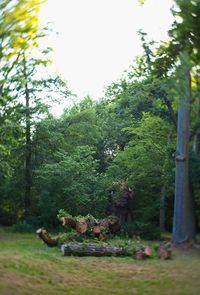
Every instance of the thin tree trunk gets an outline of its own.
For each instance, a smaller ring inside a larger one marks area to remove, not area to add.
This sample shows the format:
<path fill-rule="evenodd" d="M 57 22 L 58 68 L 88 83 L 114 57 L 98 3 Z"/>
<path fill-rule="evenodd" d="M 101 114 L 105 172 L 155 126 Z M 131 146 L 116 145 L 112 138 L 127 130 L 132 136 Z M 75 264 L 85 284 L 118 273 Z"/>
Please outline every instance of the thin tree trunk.
<path fill-rule="evenodd" d="M 191 92 L 191 88 L 190 67 L 188 58 L 187 54 L 183 53 L 181 57 L 182 69 L 182 79 L 180 87 L 180 93 L 178 115 L 177 138 L 176 161 L 175 189 L 175 202 L 174 211 L 173 234 L 173 241 L 177 243 L 182 243 L 191 240 L 195 240 L 195 225 L 194 210 L 193 206 L 192 197 L 190 193 L 189 184 L 189 124 L 190 112 Z"/>
<path fill-rule="evenodd" d="M 200 153 L 200 129 L 198 129 L 195 134 L 194 138 L 193 147 L 193 152 L 196 154 L 194 155 L 199 155 Z"/>
<path fill-rule="evenodd" d="M 160 223 L 160 228 L 161 232 L 165 232 L 165 201 L 166 195 L 165 197 L 166 191 L 165 187 L 163 184 L 161 191 L 160 207 L 160 220 L 159 225 Z"/>
<path fill-rule="evenodd" d="M 169 116 L 171 120 L 175 127 L 177 127 L 177 121 L 176 116 L 173 109 L 172 105 L 167 95 L 166 91 L 164 91 L 163 96 L 163 98 L 167 107 L 169 112 Z"/>
<path fill-rule="evenodd" d="M 31 143 L 31 132 L 30 113 L 30 98 L 28 86 L 26 65 L 25 54 L 24 55 L 24 59 L 23 61 L 24 65 L 24 69 L 25 89 L 25 99 L 26 103 L 25 116 L 26 131 L 25 135 L 26 139 L 25 154 L 25 192 L 24 196 L 25 214 L 25 220 L 30 215 L 31 197 L 32 174 L 31 159 L 32 154 Z"/>
<path fill-rule="evenodd" d="M 197 128 L 197 130 L 195 132 L 193 144 L 193 152 L 196 154 L 194 155 L 199 155 L 200 153 L 200 128 Z M 197 109 L 196 116 L 196 120 L 197 124 L 199 124 L 200 118 L 200 83 L 198 80 L 197 85 L 198 95 L 196 105 L 197 103 L 197 106 L 196 111 Z"/>

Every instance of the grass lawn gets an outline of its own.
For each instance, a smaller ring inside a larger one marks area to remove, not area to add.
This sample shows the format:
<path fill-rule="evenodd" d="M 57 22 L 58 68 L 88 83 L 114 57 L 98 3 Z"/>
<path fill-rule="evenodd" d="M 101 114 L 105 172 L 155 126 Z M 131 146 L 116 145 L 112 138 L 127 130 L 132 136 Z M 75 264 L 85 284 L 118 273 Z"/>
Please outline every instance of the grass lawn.
<path fill-rule="evenodd" d="M 33 234 L 16 234 L 4 229 L 0 228 L 0 295 L 19 295 L 23 294 L 50 295 L 74 295 L 78 294 L 85 295 L 109 295 L 113 294 L 120 295 L 148 294 L 155 295 L 172 294 L 188 295 L 193 294 L 195 295 L 200 294 L 200 250 L 181 251 L 175 252 L 173 260 L 169 261 L 152 260 L 140 261 L 136 261 L 131 258 L 121 258 L 113 257 L 109 258 L 75 257 L 63 257 L 60 250 L 56 248 L 48 248 Z"/>

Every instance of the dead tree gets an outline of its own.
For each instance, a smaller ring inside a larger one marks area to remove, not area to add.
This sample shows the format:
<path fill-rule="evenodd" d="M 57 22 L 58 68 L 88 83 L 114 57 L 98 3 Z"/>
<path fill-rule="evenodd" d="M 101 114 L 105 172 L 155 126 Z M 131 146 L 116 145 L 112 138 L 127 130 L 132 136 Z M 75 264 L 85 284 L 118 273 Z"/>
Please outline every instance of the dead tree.
<path fill-rule="evenodd" d="M 127 180 L 121 180 L 114 183 L 114 188 L 111 194 L 112 194 L 111 199 L 112 197 L 112 214 L 118 217 L 120 225 L 122 225 L 128 222 L 129 224 L 132 220 L 132 210 L 131 210 L 133 198 L 134 198 L 134 194 L 133 190 L 129 187 L 128 182 Z"/>

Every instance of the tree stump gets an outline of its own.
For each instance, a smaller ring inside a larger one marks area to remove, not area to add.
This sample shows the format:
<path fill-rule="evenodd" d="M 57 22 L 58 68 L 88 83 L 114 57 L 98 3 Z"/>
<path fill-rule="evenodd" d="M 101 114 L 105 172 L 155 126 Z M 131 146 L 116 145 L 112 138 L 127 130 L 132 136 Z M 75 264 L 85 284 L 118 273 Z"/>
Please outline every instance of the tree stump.
<path fill-rule="evenodd" d="M 135 258 L 138 260 L 144 260 L 146 258 L 150 257 L 152 254 L 152 250 L 150 246 L 144 246 L 146 247 L 142 247 L 136 250 Z"/>
<path fill-rule="evenodd" d="M 172 257 L 172 245 L 169 241 L 168 243 L 162 244 L 159 246 L 158 253 L 159 258 L 164 260 L 171 259 Z"/>

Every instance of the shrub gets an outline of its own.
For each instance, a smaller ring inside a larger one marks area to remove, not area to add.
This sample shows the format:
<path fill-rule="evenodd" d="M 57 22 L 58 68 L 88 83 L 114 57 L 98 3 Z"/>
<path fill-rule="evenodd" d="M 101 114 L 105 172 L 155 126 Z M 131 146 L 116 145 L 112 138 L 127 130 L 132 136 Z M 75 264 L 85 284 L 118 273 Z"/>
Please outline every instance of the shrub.
<path fill-rule="evenodd" d="M 34 227 L 32 227 L 34 226 L 24 221 L 22 222 L 20 222 L 13 225 L 12 228 L 13 232 L 26 233 L 31 233 L 35 231 Z"/>
<path fill-rule="evenodd" d="M 160 239 L 161 235 L 161 233 L 159 227 L 154 224 L 149 222 L 145 223 L 141 222 L 134 222 L 136 223 L 129 224 L 125 224 L 122 228 L 122 236 L 123 236 L 131 238 L 135 236 L 139 236 L 141 238 L 145 240 L 156 240 Z"/>

